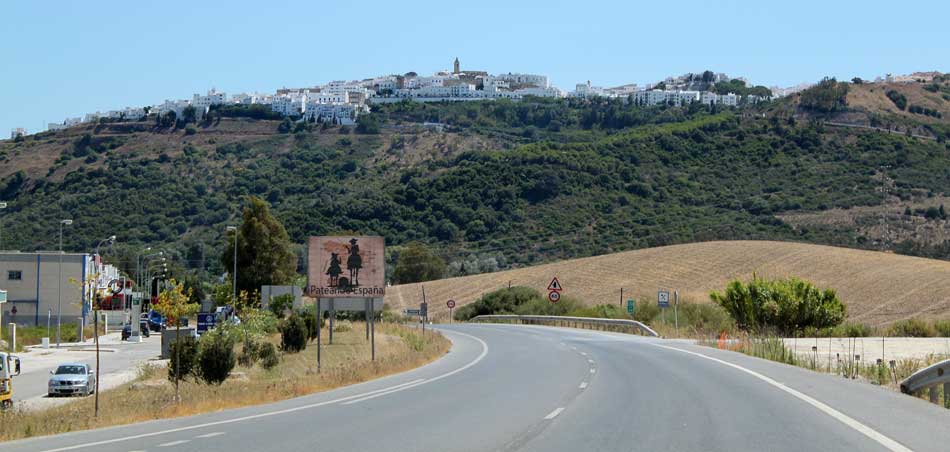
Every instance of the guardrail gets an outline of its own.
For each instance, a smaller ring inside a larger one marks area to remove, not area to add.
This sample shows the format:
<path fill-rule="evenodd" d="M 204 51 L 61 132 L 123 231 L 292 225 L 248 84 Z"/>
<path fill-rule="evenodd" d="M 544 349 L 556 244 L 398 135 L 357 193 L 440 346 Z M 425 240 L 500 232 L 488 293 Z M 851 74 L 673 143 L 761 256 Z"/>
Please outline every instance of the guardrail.
<path fill-rule="evenodd" d="M 901 382 L 900 385 L 901 392 L 914 395 L 918 394 L 924 390 L 929 389 L 929 398 L 931 403 L 939 403 L 939 386 L 943 384 L 944 400 L 945 407 L 950 401 L 950 360 L 946 360 L 919 370 Z"/>
<path fill-rule="evenodd" d="M 504 321 L 517 322 L 521 324 L 527 324 L 572 327 L 592 327 L 589 329 L 602 329 L 606 331 L 627 332 L 632 329 L 642 334 L 659 338 L 659 334 L 639 321 L 623 319 L 614 319 L 579 317 L 527 315 L 479 315 L 469 320 L 475 322 L 483 322 Z"/>

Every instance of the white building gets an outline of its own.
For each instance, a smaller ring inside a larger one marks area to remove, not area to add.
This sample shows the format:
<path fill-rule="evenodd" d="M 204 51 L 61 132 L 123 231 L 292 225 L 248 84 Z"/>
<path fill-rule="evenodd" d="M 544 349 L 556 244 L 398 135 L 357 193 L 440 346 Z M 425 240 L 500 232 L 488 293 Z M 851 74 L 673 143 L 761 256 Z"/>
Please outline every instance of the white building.
<path fill-rule="evenodd" d="M 271 110 L 284 116 L 295 116 L 303 114 L 306 109 L 307 96 L 303 94 L 292 94 L 290 95 L 276 96 L 271 104 Z"/>
<path fill-rule="evenodd" d="M 306 107 L 304 118 L 308 120 L 312 118 L 317 121 L 345 125 L 352 125 L 356 123 L 356 120 L 362 108 L 351 104 L 334 104 L 308 103 Z"/>
<path fill-rule="evenodd" d="M 639 91 L 634 94 L 634 101 L 643 105 L 655 105 L 670 104 L 679 106 L 688 104 L 695 101 L 696 102 L 701 101 L 701 93 L 698 91 L 677 91 L 655 90 Z"/>
<path fill-rule="evenodd" d="M 549 82 L 547 76 L 542 75 L 514 73 L 508 73 L 506 74 L 500 74 L 493 77 L 493 78 L 506 81 L 512 85 L 529 85 L 542 88 L 549 88 Z"/>
<path fill-rule="evenodd" d="M 191 103 L 191 105 L 195 107 L 197 111 L 204 112 L 214 105 L 218 105 L 227 103 L 227 97 L 226 93 L 218 93 L 215 89 L 211 89 L 207 94 L 203 96 L 198 94 L 194 94 Z"/>
<path fill-rule="evenodd" d="M 15 139 L 18 137 L 24 136 L 28 133 L 27 132 L 25 128 L 13 128 L 11 131 L 11 139 Z"/>

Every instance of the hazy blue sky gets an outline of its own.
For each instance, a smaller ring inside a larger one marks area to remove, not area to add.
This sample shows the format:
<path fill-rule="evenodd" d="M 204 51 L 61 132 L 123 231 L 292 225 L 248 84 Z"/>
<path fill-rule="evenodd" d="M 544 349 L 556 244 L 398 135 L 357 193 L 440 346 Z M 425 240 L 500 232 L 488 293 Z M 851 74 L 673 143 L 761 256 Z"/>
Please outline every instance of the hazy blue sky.
<path fill-rule="evenodd" d="M 846 78 L 930 70 L 950 71 L 950 7 L 946 1 L 900 2 L 805 0 L 794 2 L 738 1 L 511 1 L 282 1 L 74 1 L 12 0 L 0 7 L 0 137 L 7 137 L 12 127 L 27 127 L 32 133 L 52 122 L 94 111 L 152 104 L 168 98 L 185 98 L 213 87 L 228 93 L 310 85 L 337 79 L 354 79 L 413 70 L 423 74 L 448 68 L 457 55 L 465 68 L 501 72 L 547 73 L 554 84 L 566 90 L 585 80 L 604 86 L 655 81 L 666 76 L 707 69 L 746 77 L 758 84 L 787 86 L 829 75 Z"/>

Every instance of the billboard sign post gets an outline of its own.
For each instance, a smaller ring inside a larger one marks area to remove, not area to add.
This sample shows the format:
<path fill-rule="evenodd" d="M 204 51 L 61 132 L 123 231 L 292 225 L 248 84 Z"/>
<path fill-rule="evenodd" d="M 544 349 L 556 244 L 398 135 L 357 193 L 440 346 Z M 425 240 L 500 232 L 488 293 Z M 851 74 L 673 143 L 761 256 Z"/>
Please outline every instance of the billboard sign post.
<path fill-rule="evenodd" d="M 321 299 L 330 299 L 330 343 L 332 344 L 333 323 L 336 311 L 335 299 L 353 298 L 362 299 L 364 307 L 368 312 L 366 299 L 382 299 L 385 294 L 385 239 L 379 236 L 311 236 L 308 242 L 307 295 L 316 298 L 315 307 L 318 327 L 317 350 L 317 364 L 319 373 L 321 365 L 321 341 L 319 333 L 319 326 L 323 313 L 321 306 Z M 374 341 L 374 326 L 370 324 L 370 340 Z M 373 343 L 372 352 L 375 356 L 375 344 Z M 370 301 L 375 309 L 375 301 Z M 372 319 L 366 319 L 372 323 Z"/>

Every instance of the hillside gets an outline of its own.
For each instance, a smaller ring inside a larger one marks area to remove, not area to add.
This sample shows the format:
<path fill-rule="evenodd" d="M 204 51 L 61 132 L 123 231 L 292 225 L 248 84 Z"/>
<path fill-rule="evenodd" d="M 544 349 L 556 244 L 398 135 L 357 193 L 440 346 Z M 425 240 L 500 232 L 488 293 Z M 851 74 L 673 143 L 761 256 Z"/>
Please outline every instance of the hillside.
<path fill-rule="evenodd" d="M 59 217 L 76 220 L 63 236 L 67 250 L 90 250 L 97 238 L 116 234 L 120 241 L 110 258 L 129 268 L 141 246 L 164 247 L 180 269 L 219 275 L 225 272 L 219 261 L 225 226 L 234 220 L 245 195 L 256 195 L 268 201 L 302 254 L 306 236 L 350 231 L 387 237 L 389 266 L 398 259 L 399 246 L 412 241 L 424 241 L 449 264 L 450 274 L 479 272 L 669 244 L 714 240 L 791 240 L 863 248 L 880 248 L 880 237 L 873 229 L 832 222 L 792 221 L 792 217 L 880 206 L 881 167 L 886 165 L 893 206 L 921 206 L 950 191 L 950 161 L 945 143 L 868 130 L 838 128 L 784 114 L 795 99 L 740 109 L 709 108 L 703 105 L 642 107 L 617 99 L 530 99 L 519 102 L 504 101 L 445 104 L 403 103 L 377 107 L 360 134 L 355 128 L 302 123 L 282 129 L 280 121 L 235 116 L 216 111 L 199 122 L 178 127 L 160 125 L 155 121 L 102 123 L 0 143 L 0 197 L 11 206 L 2 212 L 4 248 L 55 249 Z M 909 237 L 904 252 L 950 258 L 950 247 Z M 424 125 L 427 121 L 444 124 L 442 130 Z M 934 226 L 944 219 L 925 218 Z"/>
<path fill-rule="evenodd" d="M 764 277 L 780 277 L 797 276 L 822 286 L 836 289 L 848 307 L 848 320 L 879 325 L 910 317 L 950 317 L 950 262 L 876 252 L 807 244 L 766 241 L 718 241 L 651 248 L 559 262 L 507 271 L 389 287 L 385 301 L 397 309 L 416 306 L 421 300 L 423 284 L 433 317 L 447 315 L 446 301 L 453 298 L 459 307 L 472 302 L 482 294 L 511 284 L 532 287 L 543 292 L 553 276 L 557 276 L 564 289 L 563 295 L 577 298 L 585 304 L 620 303 L 620 287 L 624 288 L 624 298 L 633 297 L 655 301 L 657 289 L 678 290 L 682 300 L 709 302 L 708 293 L 712 290 L 722 290 L 732 278 L 748 279 L 754 274 Z"/>

